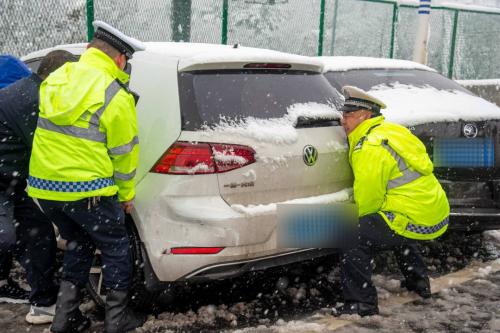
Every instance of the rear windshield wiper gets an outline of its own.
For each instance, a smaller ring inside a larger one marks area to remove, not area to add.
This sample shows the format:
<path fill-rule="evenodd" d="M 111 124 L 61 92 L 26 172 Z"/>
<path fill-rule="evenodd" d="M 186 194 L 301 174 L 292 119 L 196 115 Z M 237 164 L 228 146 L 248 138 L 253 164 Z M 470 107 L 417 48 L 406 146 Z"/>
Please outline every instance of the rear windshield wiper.
<path fill-rule="evenodd" d="M 318 127 L 339 126 L 340 124 L 340 119 L 338 118 L 317 118 L 301 116 L 297 118 L 297 121 L 295 127 L 296 128 Z"/>

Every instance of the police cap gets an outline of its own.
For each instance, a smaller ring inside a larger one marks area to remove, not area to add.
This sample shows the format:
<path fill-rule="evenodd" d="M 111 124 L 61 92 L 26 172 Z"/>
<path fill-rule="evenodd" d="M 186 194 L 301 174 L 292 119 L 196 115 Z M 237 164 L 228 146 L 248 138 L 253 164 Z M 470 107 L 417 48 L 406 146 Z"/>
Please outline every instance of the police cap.
<path fill-rule="evenodd" d="M 109 44 L 123 54 L 129 59 L 131 59 L 134 52 L 139 51 L 145 50 L 145 45 L 140 41 L 131 37 L 127 36 L 123 33 L 115 28 L 104 22 L 96 20 L 93 24 L 95 31 L 93 37 L 101 40 Z"/>
<path fill-rule="evenodd" d="M 346 101 L 341 109 L 342 112 L 352 112 L 357 111 L 361 109 L 365 109 L 375 114 L 380 114 L 380 109 L 385 109 L 386 105 L 378 99 L 368 94 L 363 90 L 359 88 L 352 86 L 345 86 L 341 89 Z"/>

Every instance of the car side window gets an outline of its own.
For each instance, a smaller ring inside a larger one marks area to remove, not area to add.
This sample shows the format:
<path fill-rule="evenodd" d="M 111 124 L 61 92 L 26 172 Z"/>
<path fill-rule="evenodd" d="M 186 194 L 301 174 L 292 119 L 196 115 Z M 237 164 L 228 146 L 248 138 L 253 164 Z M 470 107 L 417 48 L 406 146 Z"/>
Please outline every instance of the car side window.
<path fill-rule="evenodd" d="M 25 63 L 30 69 L 32 73 L 36 73 L 40 65 L 42 58 L 35 58 L 37 59 L 32 59 L 25 61 Z"/>

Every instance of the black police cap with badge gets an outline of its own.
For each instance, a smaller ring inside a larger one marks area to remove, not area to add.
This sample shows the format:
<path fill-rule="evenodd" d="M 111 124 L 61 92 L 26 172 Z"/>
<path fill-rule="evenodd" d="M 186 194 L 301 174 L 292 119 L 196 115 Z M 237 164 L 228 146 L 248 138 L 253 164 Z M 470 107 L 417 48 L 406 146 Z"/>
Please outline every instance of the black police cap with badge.
<path fill-rule="evenodd" d="M 359 88 L 352 86 L 345 86 L 341 89 L 345 99 L 345 101 L 340 111 L 348 113 L 351 112 L 358 111 L 362 109 L 370 111 L 373 113 L 373 116 L 377 116 L 381 114 L 379 110 L 387 108 L 383 102 L 376 98 L 368 94 L 363 90 Z"/>
<path fill-rule="evenodd" d="M 115 28 L 104 22 L 97 20 L 93 22 L 93 24 L 95 31 L 93 37 L 101 40 L 107 43 L 112 46 L 129 59 L 133 58 L 132 57 L 134 52 L 139 51 L 144 51 L 146 48 L 144 44 L 140 41 L 131 37 L 127 36 Z"/>

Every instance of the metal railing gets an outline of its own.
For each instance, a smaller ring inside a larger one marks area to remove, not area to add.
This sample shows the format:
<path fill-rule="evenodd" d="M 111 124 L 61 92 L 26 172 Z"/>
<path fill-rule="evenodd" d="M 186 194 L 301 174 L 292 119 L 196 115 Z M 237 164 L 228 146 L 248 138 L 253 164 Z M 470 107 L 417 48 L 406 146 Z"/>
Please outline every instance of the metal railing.
<path fill-rule="evenodd" d="M 305 55 L 340 55 L 367 56 L 412 59 L 417 20 L 417 4 L 400 3 L 390 0 L 170 0 L 124 0 L 119 2 L 112 0 L 15 0 L 1 5 L 0 16 L 0 52 L 22 55 L 35 50 L 59 44 L 83 42 L 91 38 L 93 34 L 92 20 L 98 19 L 108 22 L 129 34 L 145 41 L 181 41 L 230 44 L 239 43 L 245 46 L 268 48 Z M 500 78 L 500 10 L 487 11 L 437 6 L 432 8 L 430 20 L 431 30 L 428 61 L 430 66 L 451 78 L 469 79 Z"/>
<path fill-rule="evenodd" d="M 358 55 L 407 59 L 411 60 L 415 38 L 418 4 L 399 3 L 391 0 L 275 0 L 222 0 L 220 11 L 220 44 L 239 43 L 248 46 L 268 48 L 307 55 Z M 481 78 L 500 77 L 500 11 L 485 11 L 437 6 L 433 6 L 431 13 L 431 38 L 429 42 L 429 65 L 451 78 Z M 217 42 L 216 36 L 194 32 L 189 35 L 171 39 L 197 42 Z M 216 9 L 218 0 L 176 0 L 196 8 L 207 4 Z M 273 22 L 265 21 L 266 17 L 275 18 L 281 23 L 273 26 Z M 112 0 L 86 0 L 90 9 L 93 2 L 104 2 Z M 471 24 L 477 28 L 476 33 L 466 30 Z M 261 27 L 268 23 L 268 32 Z M 284 14 L 286 21 L 277 17 Z M 298 31 L 293 21 L 298 22 Z M 143 39 L 147 40 L 148 36 L 144 34 Z M 274 32 L 270 37 L 269 30 Z"/>

